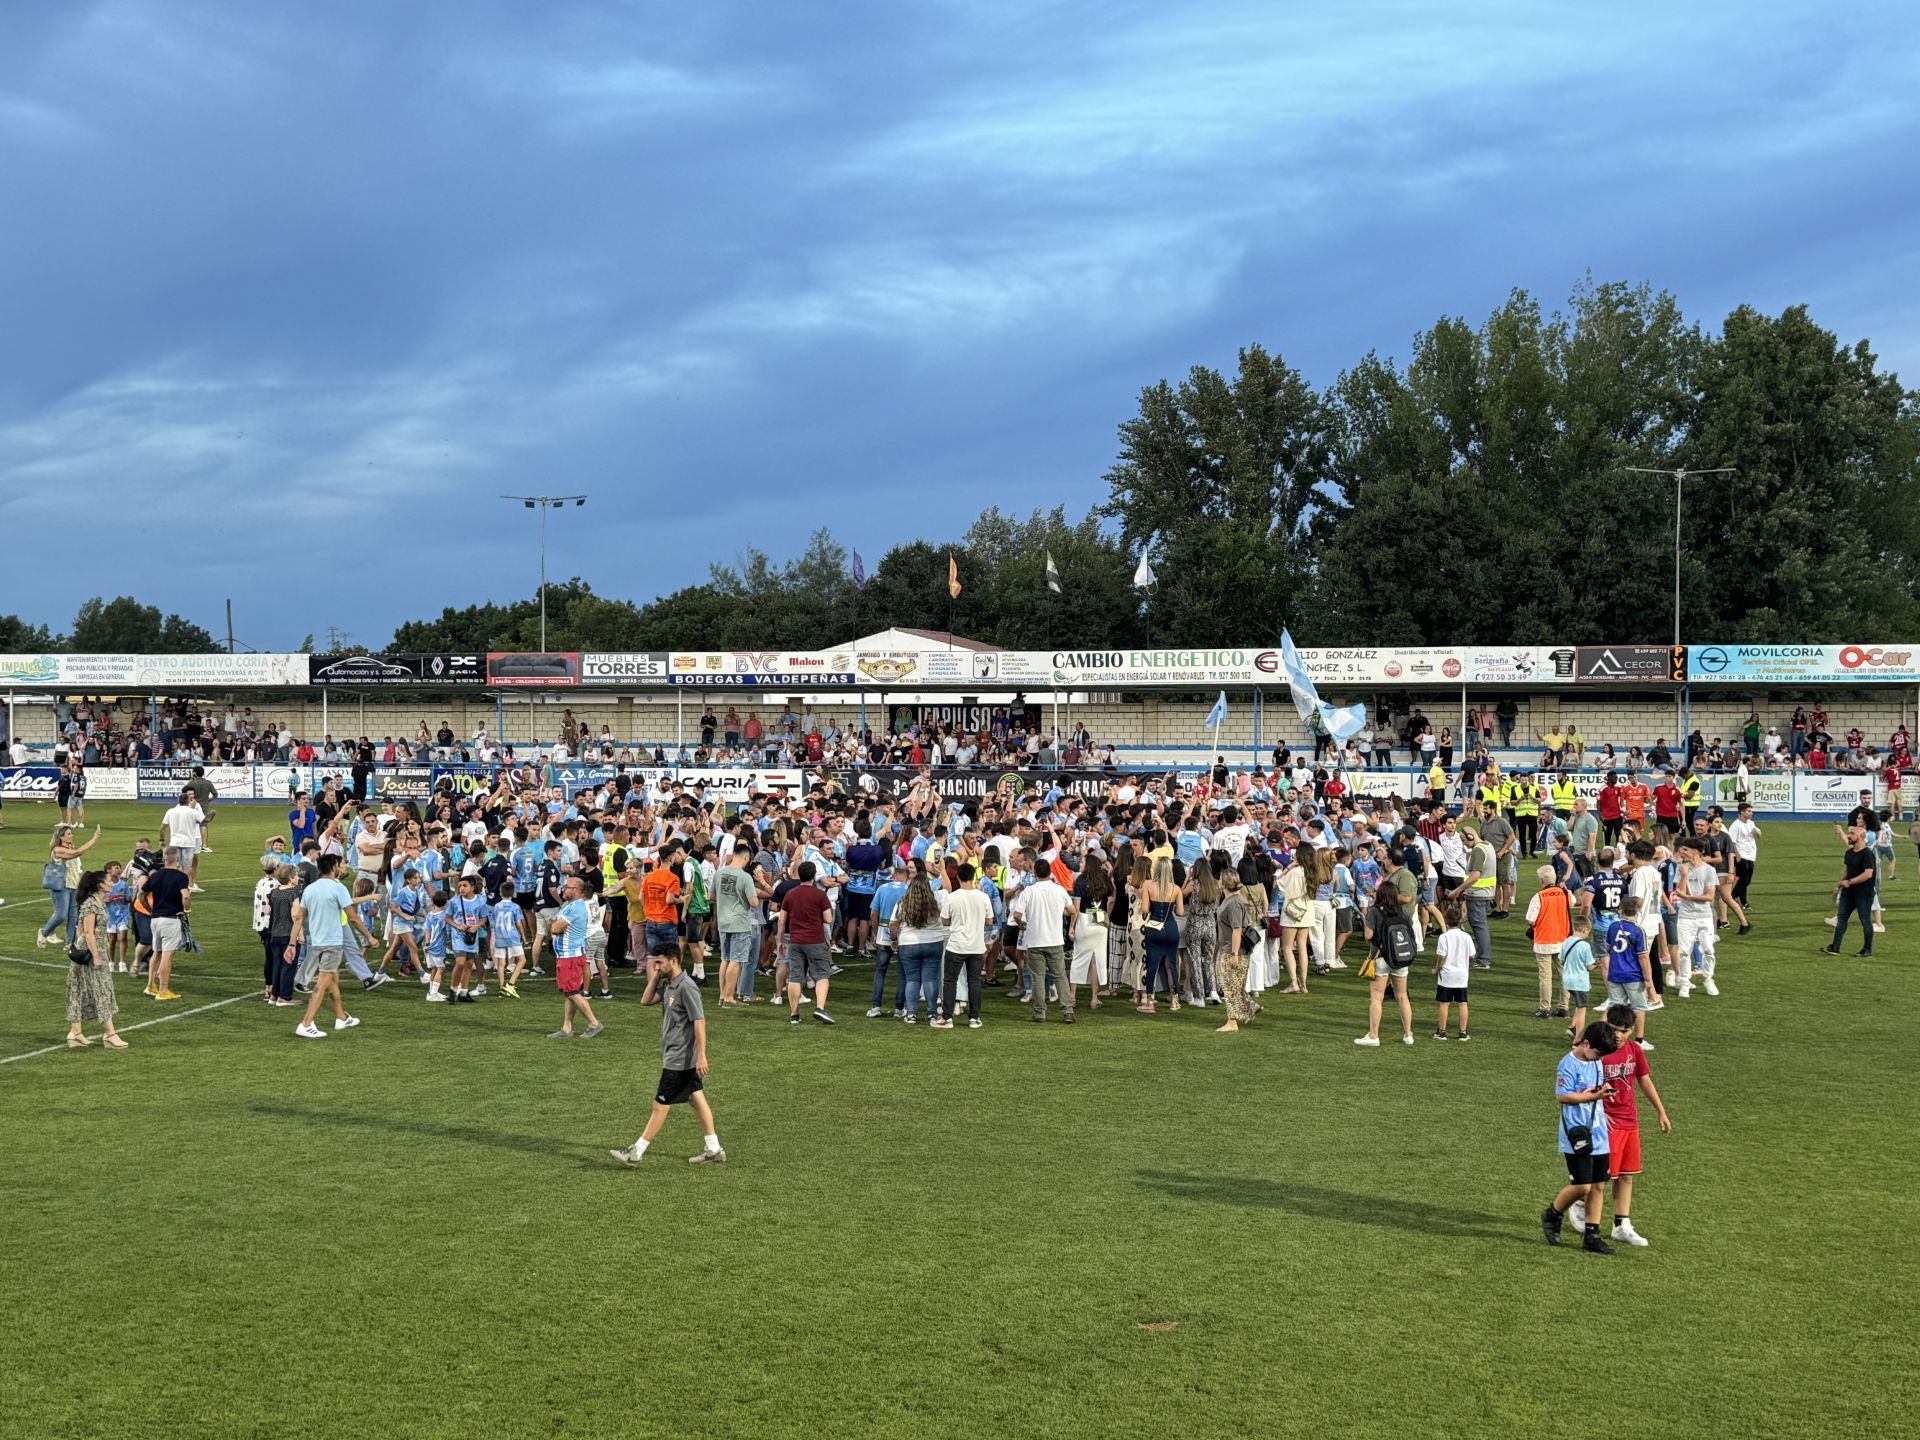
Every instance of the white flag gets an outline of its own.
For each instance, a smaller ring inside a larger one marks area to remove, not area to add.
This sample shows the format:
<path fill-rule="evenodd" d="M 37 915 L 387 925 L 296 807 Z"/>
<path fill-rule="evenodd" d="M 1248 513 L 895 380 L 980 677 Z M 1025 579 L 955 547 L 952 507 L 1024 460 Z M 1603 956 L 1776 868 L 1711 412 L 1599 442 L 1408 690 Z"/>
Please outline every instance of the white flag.
<path fill-rule="evenodd" d="M 1135 571 L 1133 583 L 1136 587 L 1144 589 L 1151 586 L 1155 580 L 1155 575 L 1144 552 Z"/>
<path fill-rule="evenodd" d="M 1049 589 L 1056 594 L 1062 593 L 1060 575 L 1049 549 L 1046 553 L 1046 582 Z"/>

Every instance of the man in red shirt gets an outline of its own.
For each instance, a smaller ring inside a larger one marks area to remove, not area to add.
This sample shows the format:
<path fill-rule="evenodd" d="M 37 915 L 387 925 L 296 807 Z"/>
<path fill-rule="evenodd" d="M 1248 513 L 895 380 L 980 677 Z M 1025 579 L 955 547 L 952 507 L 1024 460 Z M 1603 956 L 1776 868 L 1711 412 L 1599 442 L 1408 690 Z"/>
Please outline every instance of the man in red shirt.
<path fill-rule="evenodd" d="M 1680 827 L 1682 805 L 1682 792 L 1675 782 L 1672 772 L 1668 771 L 1653 794 L 1657 820 L 1675 831 Z"/>
<path fill-rule="evenodd" d="M 832 921 L 832 903 L 826 892 L 814 883 L 817 871 L 813 861 L 803 861 L 796 870 L 798 882 L 783 897 L 776 925 L 784 930 L 787 942 L 790 1024 L 801 1024 L 799 1012 L 803 989 L 809 982 L 815 986 L 815 1018 L 826 1025 L 835 1023 L 826 1011 L 831 967 L 827 933 Z"/>
<path fill-rule="evenodd" d="M 1604 843 L 1612 845 L 1618 841 L 1623 813 L 1623 790 L 1616 772 L 1608 772 L 1606 782 L 1597 795 L 1597 813 L 1601 822 Z"/>
<path fill-rule="evenodd" d="M 1661 1133 L 1671 1132 L 1671 1121 L 1651 1077 L 1644 1049 L 1633 1038 L 1634 1013 L 1628 1005 L 1610 1005 L 1605 1017 L 1616 1038 L 1616 1050 L 1601 1058 L 1604 1080 L 1611 1083 L 1603 1100 L 1610 1144 L 1609 1163 L 1615 1219 L 1612 1240 L 1643 1248 L 1649 1244 L 1631 1225 L 1631 1204 L 1634 1178 L 1641 1172 L 1641 1151 L 1636 1089 L 1644 1093 L 1656 1112 Z M 1576 1224 L 1585 1225 L 1583 1213 L 1572 1216 Z"/>
<path fill-rule="evenodd" d="M 1636 773 L 1629 771 L 1627 785 L 1621 786 L 1621 802 L 1626 820 L 1638 827 L 1644 827 L 1647 805 L 1652 793 L 1646 785 L 1639 780 Z"/>

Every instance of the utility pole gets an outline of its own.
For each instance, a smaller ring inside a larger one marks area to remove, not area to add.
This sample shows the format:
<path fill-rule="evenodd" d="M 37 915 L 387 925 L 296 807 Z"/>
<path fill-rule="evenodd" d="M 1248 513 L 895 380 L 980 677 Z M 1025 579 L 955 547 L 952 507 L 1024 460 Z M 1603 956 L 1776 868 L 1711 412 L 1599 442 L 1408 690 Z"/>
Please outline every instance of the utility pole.
<path fill-rule="evenodd" d="M 585 494 L 555 496 L 541 495 L 503 495 L 499 498 L 521 502 L 524 508 L 540 510 L 539 557 L 539 606 L 540 614 L 539 647 L 543 653 L 546 649 L 546 553 L 547 511 L 570 503 L 577 508 L 584 506 L 588 498 Z"/>
<path fill-rule="evenodd" d="M 233 628 L 232 600 L 228 598 L 225 603 L 227 642 L 227 651 L 230 655 L 235 653 L 235 642 Z"/>
<path fill-rule="evenodd" d="M 1674 627 L 1673 644 L 1677 648 L 1681 642 L 1681 530 L 1683 485 L 1686 480 L 1703 476 L 1738 473 L 1734 467 L 1723 467 L 1701 470 L 1689 470 L 1683 467 L 1670 470 L 1645 467 L 1628 466 L 1623 468 L 1629 472 L 1671 477 L 1675 484 L 1675 511 L 1673 548 L 1674 566 L 1673 602 L 1674 606 Z"/>

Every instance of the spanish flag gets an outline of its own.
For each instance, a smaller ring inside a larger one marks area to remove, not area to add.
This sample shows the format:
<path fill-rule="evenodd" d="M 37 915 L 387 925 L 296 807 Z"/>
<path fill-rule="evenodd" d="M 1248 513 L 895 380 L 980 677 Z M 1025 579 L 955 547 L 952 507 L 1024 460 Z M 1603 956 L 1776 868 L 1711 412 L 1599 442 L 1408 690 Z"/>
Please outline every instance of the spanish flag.
<path fill-rule="evenodd" d="M 949 577 L 948 586 L 951 599 L 957 599 L 961 593 L 961 586 L 957 570 L 957 562 L 950 552 L 949 559 Z"/>

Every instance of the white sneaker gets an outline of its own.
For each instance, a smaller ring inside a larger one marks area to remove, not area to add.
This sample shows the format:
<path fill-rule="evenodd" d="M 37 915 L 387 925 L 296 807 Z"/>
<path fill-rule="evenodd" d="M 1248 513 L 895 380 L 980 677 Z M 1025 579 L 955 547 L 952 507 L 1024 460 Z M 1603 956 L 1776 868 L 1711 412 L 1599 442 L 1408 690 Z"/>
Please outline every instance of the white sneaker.
<path fill-rule="evenodd" d="M 1691 981 L 1678 986 L 1674 993 L 1677 999 L 1684 1000 L 1690 998 L 1691 988 Z"/>
<path fill-rule="evenodd" d="M 706 978 L 706 973 L 703 964 L 696 964 L 693 968 L 693 976 L 696 981 L 704 981 Z"/>
<path fill-rule="evenodd" d="M 203 887 L 196 884 L 190 886 L 190 893 L 203 893 Z"/>
<path fill-rule="evenodd" d="M 1611 1239 L 1615 1242 L 1643 1248 L 1649 1246 L 1649 1241 L 1641 1235 L 1629 1224 L 1616 1224 L 1611 1233 Z"/>
<path fill-rule="evenodd" d="M 1886 929 L 1884 923 L 1876 922 L 1872 926 L 1873 933 L 1885 933 Z"/>
<path fill-rule="evenodd" d="M 335 1019 L 334 1030 L 341 1031 L 357 1027 L 360 1023 L 357 1017 L 349 1015 Z"/>
<path fill-rule="evenodd" d="M 971 1018 L 968 1023 L 970 1029 L 977 1029 L 982 1028 L 983 1021 L 977 1018 Z"/>
<path fill-rule="evenodd" d="M 477 998 L 483 996 L 488 992 L 484 984 L 474 986 L 470 993 Z"/>
<path fill-rule="evenodd" d="M 1354 1045 L 1366 1048 L 1379 1048 L 1380 1042 L 1377 1037 L 1361 1036 L 1353 1041 Z"/>
<path fill-rule="evenodd" d="M 1715 982 L 1712 977 L 1705 977 L 1702 983 L 1707 995 L 1714 997 L 1719 996 L 1719 991 Z"/>
<path fill-rule="evenodd" d="M 447 994 L 431 991 L 425 998 L 428 1003 L 449 1003 L 449 998 Z"/>
<path fill-rule="evenodd" d="M 1402 1041 L 1403 1045 L 1410 1046 L 1415 1043 L 1415 1037 L 1410 1032 L 1403 1035 Z"/>
<path fill-rule="evenodd" d="M 1825 926 L 1831 926 L 1837 923 L 1837 916 L 1828 916 L 1820 923 Z"/>
<path fill-rule="evenodd" d="M 1566 1213 L 1568 1219 L 1577 1231 L 1583 1231 L 1586 1223 L 1586 1215 L 1584 1201 L 1576 1201 L 1571 1205 Z"/>
<path fill-rule="evenodd" d="M 870 1007 L 866 1014 L 866 1018 L 879 1018 L 882 1014 L 882 1008 L 878 1006 Z"/>
<path fill-rule="evenodd" d="M 1649 1012 L 1661 1010 L 1665 1008 L 1665 999 L 1657 995 L 1650 998 L 1647 1008 Z"/>
<path fill-rule="evenodd" d="M 312 1039 L 325 1038 L 325 1032 L 315 1025 L 304 1023 L 296 1027 L 295 1034 L 301 1038 Z"/>
<path fill-rule="evenodd" d="M 1677 982 L 1675 972 L 1671 967 L 1667 967 L 1664 971 L 1664 983 L 1667 988 L 1671 989 L 1676 987 Z"/>

